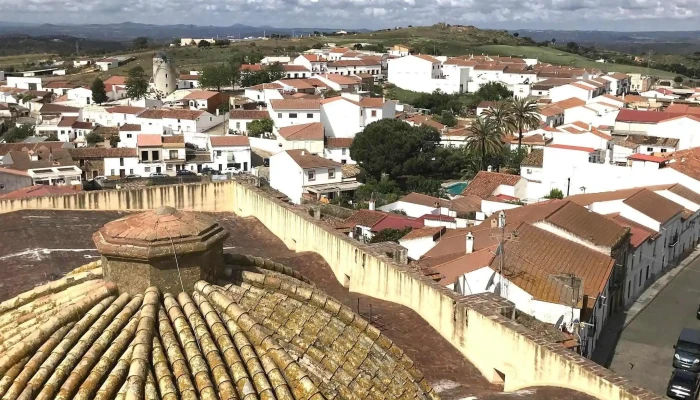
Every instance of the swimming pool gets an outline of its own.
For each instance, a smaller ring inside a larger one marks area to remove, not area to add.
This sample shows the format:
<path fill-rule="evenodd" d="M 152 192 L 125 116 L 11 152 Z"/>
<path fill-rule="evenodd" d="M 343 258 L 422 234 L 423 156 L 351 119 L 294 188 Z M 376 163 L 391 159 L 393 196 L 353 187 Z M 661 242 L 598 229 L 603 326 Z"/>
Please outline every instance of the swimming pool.
<path fill-rule="evenodd" d="M 468 184 L 465 182 L 459 182 L 454 184 L 447 187 L 446 188 L 446 192 L 449 194 L 454 196 L 459 195 L 464 191 Z"/>

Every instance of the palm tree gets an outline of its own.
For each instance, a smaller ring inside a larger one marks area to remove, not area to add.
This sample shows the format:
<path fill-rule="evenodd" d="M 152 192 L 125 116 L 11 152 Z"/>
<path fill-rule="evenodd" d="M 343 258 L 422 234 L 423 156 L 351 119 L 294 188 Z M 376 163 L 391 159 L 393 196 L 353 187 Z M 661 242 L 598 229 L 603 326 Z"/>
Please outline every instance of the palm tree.
<path fill-rule="evenodd" d="M 515 130 L 516 126 L 515 121 L 511 113 L 510 108 L 506 102 L 500 101 L 495 108 L 491 107 L 483 111 L 482 116 L 492 121 L 501 135 L 506 136 Z"/>
<path fill-rule="evenodd" d="M 482 170 L 487 170 L 486 160 L 489 155 L 498 154 L 502 149 L 502 145 L 499 131 L 493 121 L 487 118 L 477 118 L 472 125 L 468 128 L 469 136 L 466 143 L 465 150 L 470 153 L 481 156 L 481 166 Z"/>
<path fill-rule="evenodd" d="M 524 130 L 529 130 L 538 128 L 541 123 L 538 107 L 535 101 L 522 98 L 514 98 L 506 105 L 514 122 L 514 125 L 518 132 L 518 152 L 520 151 L 522 143 L 522 135 Z"/>

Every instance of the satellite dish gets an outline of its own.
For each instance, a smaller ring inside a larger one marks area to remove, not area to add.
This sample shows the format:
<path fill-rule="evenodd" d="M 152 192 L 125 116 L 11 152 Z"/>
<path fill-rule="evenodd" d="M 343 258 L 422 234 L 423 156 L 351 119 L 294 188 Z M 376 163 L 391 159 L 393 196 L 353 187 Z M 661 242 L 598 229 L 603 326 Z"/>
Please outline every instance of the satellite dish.
<path fill-rule="evenodd" d="M 500 282 L 495 286 L 494 290 L 494 294 L 499 295 L 501 295 L 501 284 Z"/>
<path fill-rule="evenodd" d="M 494 283 L 496 273 L 495 270 L 489 279 L 486 285 L 485 290 L 489 290 L 489 289 Z"/>

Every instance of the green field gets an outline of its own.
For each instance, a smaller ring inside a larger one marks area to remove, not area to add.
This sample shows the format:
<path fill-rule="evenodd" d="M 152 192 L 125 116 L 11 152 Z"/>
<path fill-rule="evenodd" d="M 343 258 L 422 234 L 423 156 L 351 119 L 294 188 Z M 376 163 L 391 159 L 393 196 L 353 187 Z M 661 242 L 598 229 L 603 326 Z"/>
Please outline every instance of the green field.
<path fill-rule="evenodd" d="M 677 74 L 670 72 L 654 69 L 648 69 L 644 67 L 609 63 L 599 63 L 581 56 L 575 54 L 564 52 L 554 48 L 544 47 L 520 46 L 498 45 L 484 45 L 475 47 L 471 49 L 474 54 L 484 54 L 506 56 L 514 56 L 526 58 L 537 58 L 540 62 L 585 68 L 597 68 L 607 72 L 639 73 L 662 77 L 675 77 Z"/>

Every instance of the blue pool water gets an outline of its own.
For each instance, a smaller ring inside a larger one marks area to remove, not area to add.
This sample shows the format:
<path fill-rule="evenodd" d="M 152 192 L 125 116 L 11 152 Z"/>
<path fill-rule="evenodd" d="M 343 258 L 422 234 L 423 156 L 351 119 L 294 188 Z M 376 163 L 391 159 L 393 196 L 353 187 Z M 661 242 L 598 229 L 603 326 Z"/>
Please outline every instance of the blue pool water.
<path fill-rule="evenodd" d="M 451 195 L 455 196 L 456 195 L 460 195 L 467 186 L 467 182 L 461 182 L 452 185 L 446 188 L 446 192 Z"/>

